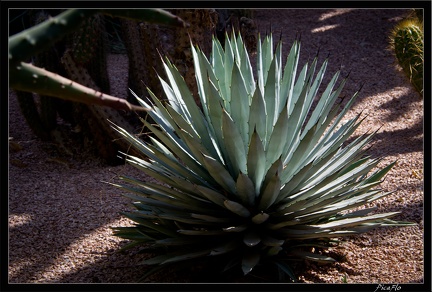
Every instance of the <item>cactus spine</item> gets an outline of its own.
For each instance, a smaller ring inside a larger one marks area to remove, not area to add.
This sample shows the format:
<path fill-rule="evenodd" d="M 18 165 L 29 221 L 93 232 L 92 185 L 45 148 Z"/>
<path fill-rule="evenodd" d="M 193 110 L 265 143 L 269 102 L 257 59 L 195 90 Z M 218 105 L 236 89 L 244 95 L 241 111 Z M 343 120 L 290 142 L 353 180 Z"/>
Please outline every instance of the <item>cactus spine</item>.
<path fill-rule="evenodd" d="M 396 56 L 397 60 L 403 71 L 417 92 L 423 97 L 423 66 L 424 62 L 423 49 L 423 25 L 417 18 L 408 18 L 399 23 L 392 32 L 390 38 L 390 44 Z"/>

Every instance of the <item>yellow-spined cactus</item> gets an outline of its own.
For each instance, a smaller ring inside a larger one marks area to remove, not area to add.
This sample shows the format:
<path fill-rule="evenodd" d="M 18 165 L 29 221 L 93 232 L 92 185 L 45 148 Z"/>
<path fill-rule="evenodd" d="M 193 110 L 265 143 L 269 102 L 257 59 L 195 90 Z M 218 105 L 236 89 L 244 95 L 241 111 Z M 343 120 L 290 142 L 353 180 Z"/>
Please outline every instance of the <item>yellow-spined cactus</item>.
<path fill-rule="evenodd" d="M 423 42 L 424 37 L 423 34 L 423 23 L 417 18 L 407 18 L 396 25 L 396 26 L 391 33 L 390 38 L 390 43 L 391 47 L 394 52 L 398 62 L 406 76 L 408 77 L 411 83 L 421 96 L 423 96 L 423 65 L 424 61 Z"/>

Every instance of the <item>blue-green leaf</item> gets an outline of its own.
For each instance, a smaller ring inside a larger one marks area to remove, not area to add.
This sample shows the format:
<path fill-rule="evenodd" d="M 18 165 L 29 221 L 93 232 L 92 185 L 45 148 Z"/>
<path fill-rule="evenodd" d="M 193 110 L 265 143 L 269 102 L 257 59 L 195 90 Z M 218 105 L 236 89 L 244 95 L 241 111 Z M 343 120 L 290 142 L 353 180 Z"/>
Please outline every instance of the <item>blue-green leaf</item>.
<path fill-rule="evenodd" d="M 258 206 L 260 211 L 261 210 L 267 210 L 275 201 L 280 191 L 281 187 L 281 183 L 280 178 L 278 173 L 276 173 L 276 175 L 272 177 L 267 185 L 264 190 L 261 197 Z"/>
<path fill-rule="evenodd" d="M 262 140 L 263 145 L 266 145 L 268 140 L 267 135 L 267 129 L 266 125 L 268 121 L 268 118 L 266 112 L 266 104 L 264 99 L 261 93 L 261 90 L 255 90 L 254 94 L 252 98 L 250 109 L 249 122 L 249 132 L 251 136 L 255 130 L 258 133 Z"/>
<path fill-rule="evenodd" d="M 220 162 L 213 158 L 204 154 L 203 155 L 203 162 L 209 173 L 215 180 L 223 188 L 228 192 L 232 194 L 236 194 L 236 184 L 230 173 L 227 170 Z"/>
<path fill-rule="evenodd" d="M 250 216 L 250 211 L 245 207 L 241 204 L 237 202 L 229 200 L 225 200 L 224 202 L 224 206 L 229 210 L 234 213 L 242 217 L 246 217 L 246 218 Z"/>
<path fill-rule="evenodd" d="M 236 184 L 237 193 L 243 204 L 247 206 L 253 206 L 255 201 L 256 196 L 254 183 L 253 182 L 248 176 L 242 173 L 240 173 L 237 179 Z"/>
<path fill-rule="evenodd" d="M 255 130 L 251 139 L 247 159 L 248 174 L 255 186 L 255 192 L 257 196 L 260 192 L 261 186 L 264 178 L 265 172 L 266 161 L 264 148 L 261 140 L 257 132 Z"/>
<path fill-rule="evenodd" d="M 288 135 L 287 129 L 288 127 L 288 122 L 287 111 L 283 110 L 278 119 L 274 127 L 270 137 L 268 145 L 266 149 L 266 157 L 268 165 L 273 163 L 281 156 L 286 144 Z"/>
<path fill-rule="evenodd" d="M 258 233 L 253 230 L 249 230 L 251 231 L 246 232 L 244 236 L 243 241 L 246 245 L 246 246 L 251 247 L 255 246 L 261 242 L 261 238 L 258 234 Z"/>
<path fill-rule="evenodd" d="M 294 86 L 298 63 L 299 57 L 300 46 L 300 42 L 295 41 L 292 46 L 289 53 L 284 70 L 282 82 L 281 84 L 280 99 L 281 106 L 280 107 L 280 112 L 282 109 L 282 105 L 286 104 L 288 113 L 292 112 L 290 107 L 292 103 Z"/>
<path fill-rule="evenodd" d="M 361 224 L 373 221 L 377 221 L 377 219 L 388 218 L 396 215 L 400 213 L 401 212 L 391 212 L 387 213 L 384 213 L 358 217 L 348 218 L 344 219 L 336 220 L 326 223 L 314 225 L 310 225 L 312 226 L 317 227 L 324 229 L 335 228 L 343 228 L 360 225 Z"/>
<path fill-rule="evenodd" d="M 226 232 L 234 232 L 239 233 L 245 231 L 247 228 L 248 230 L 248 225 L 242 224 L 244 225 L 240 225 L 224 227 L 223 230 Z"/>
<path fill-rule="evenodd" d="M 261 224 L 265 222 L 270 216 L 269 214 L 262 212 L 259 213 L 252 217 L 252 219 L 251 219 L 253 223 L 257 224 Z"/>
<path fill-rule="evenodd" d="M 212 189 L 199 185 L 196 186 L 196 187 L 207 199 L 216 204 L 222 207 L 225 207 L 224 202 L 226 199 L 226 197 L 218 192 Z"/>
<path fill-rule="evenodd" d="M 242 270 L 244 274 L 245 275 L 252 271 L 255 266 L 259 263 L 260 259 L 260 253 L 258 252 L 247 251 L 243 256 L 242 261 Z"/>
<path fill-rule="evenodd" d="M 247 174 L 247 169 L 246 148 L 244 143 L 242 139 L 237 125 L 228 114 L 226 111 L 223 111 L 222 118 L 222 130 L 224 142 L 228 156 L 228 158 L 231 163 L 233 173 L 231 174 L 236 178 L 240 172 Z"/>
<path fill-rule="evenodd" d="M 262 243 L 267 246 L 277 247 L 281 247 L 285 242 L 285 240 L 281 239 L 273 238 L 275 237 L 266 236 L 262 238 Z"/>
<path fill-rule="evenodd" d="M 231 107 L 230 115 L 235 122 L 239 130 L 240 137 L 244 140 L 242 141 L 247 144 L 249 139 L 249 127 L 248 122 L 249 120 L 250 100 L 242 74 L 236 63 L 234 64 L 232 73 L 231 94 L 230 109 Z"/>
<path fill-rule="evenodd" d="M 292 253 L 295 255 L 303 258 L 308 260 L 317 262 L 322 263 L 332 263 L 336 262 L 336 260 L 330 257 L 323 255 L 313 253 L 305 251 L 296 251 Z"/>
<path fill-rule="evenodd" d="M 239 241 L 238 240 L 234 240 L 222 245 L 217 247 L 211 250 L 210 256 L 219 255 L 227 253 L 232 251 L 240 247 L 241 245 Z"/>

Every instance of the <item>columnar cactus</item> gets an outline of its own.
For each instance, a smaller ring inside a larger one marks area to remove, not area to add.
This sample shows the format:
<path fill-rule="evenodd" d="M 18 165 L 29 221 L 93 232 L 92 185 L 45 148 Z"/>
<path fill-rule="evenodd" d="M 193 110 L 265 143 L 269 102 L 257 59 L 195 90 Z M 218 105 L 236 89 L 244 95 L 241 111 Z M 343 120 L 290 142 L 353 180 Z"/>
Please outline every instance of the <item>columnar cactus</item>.
<path fill-rule="evenodd" d="M 160 32 L 159 26 L 152 24 L 140 23 L 139 27 L 141 43 L 143 48 L 143 52 L 146 57 L 146 64 L 145 71 L 148 74 L 146 82 L 148 88 L 152 88 L 156 94 L 162 94 L 162 87 L 159 80 L 158 75 L 163 73 L 163 69 L 162 65 L 160 61 L 161 56 L 157 53 L 159 53 L 164 56 L 165 52 L 163 45 L 162 47 L 161 41 L 159 36 Z M 147 93 L 147 87 L 146 90 Z"/>
<path fill-rule="evenodd" d="M 63 114 L 61 101 L 45 95 L 35 95 L 29 92 L 18 91 L 16 92 L 18 103 L 22 113 L 28 124 L 34 133 L 43 140 L 51 140 L 58 136 L 53 133 L 57 126 L 57 114 L 58 112 Z M 33 58 L 33 63 L 37 66 L 53 72 L 63 72 L 62 67 L 58 60 L 62 52 L 59 46 L 52 46 L 47 50 L 42 51 Z M 34 11 L 31 11 L 29 21 L 31 25 L 37 25 L 47 20 L 52 16 L 45 10 L 38 10 Z"/>
<path fill-rule="evenodd" d="M 105 42 L 106 34 L 104 15 L 100 14 L 97 14 L 92 17 L 87 19 L 77 32 L 74 33 L 72 48 L 73 57 L 79 66 L 85 67 L 88 70 L 91 77 L 100 88 L 102 92 L 110 92 L 110 88 L 107 67 L 107 57 L 106 40 Z"/>
<path fill-rule="evenodd" d="M 42 139 L 55 141 L 61 150 L 67 150 L 62 141 L 56 141 L 66 133 L 57 130 L 57 114 L 65 118 L 74 125 L 80 125 L 84 136 L 95 142 L 100 156 L 104 157 L 110 163 L 116 160 L 118 150 L 126 151 L 130 145 L 118 139 L 107 120 L 113 121 L 133 131 L 127 120 L 116 110 L 95 105 L 107 105 L 117 109 L 138 110 L 146 110 L 139 106 L 133 105 L 126 100 L 108 95 L 110 89 L 107 69 L 104 14 L 135 20 L 147 18 L 151 22 L 175 25 L 184 25 L 183 21 L 162 10 L 156 9 L 122 10 L 84 10 L 74 9 L 65 11 L 54 17 L 50 17 L 46 10 L 35 11 L 31 28 L 11 37 L 9 41 L 10 84 L 17 92 L 18 100 L 25 118 L 35 134 Z M 69 106 L 65 112 L 61 106 L 65 101 Z M 89 106 L 72 103 L 76 101 L 90 104 Z M 67 100 L 52 99 L 53 96 L 62 98 Z M 23 62 L 31 59 L 33 64 Z M 140 70 L 149 70 L 149 68 L 140 68 Z"/>
<path fill-rule="evenodd" d="M 113 164 L 117 162 L 116 158 L 119 150 L 121 149 L 125 150 L 129 148 L 129 143 L 127 143 L 122 139 L 114 139 L 117 137 L 117 133 L 113 130 L 108 121 L 118 123 L 132 132 L 134 130 L 130 124 L 120 115 L 119 111 L 108 107 L 104 107 L 96 105 L 83 105 L 78 109 L 83 118 L 80 122 L 85 128 L 89 128 L 94 141 L 96 144 L 99 154 L 109 162 Z M 72 80 L 90 88 L 100 90 L 86 69 L 76 64 L 72 56 L 72 51 L 67 50 L 62 58 L 62 62 L 68 74 Z"/>
<path fill-rule="evenodd" d="M 49 140 L 49 135 L 43 122 L 38 111 L 36 104 L 33 97 L 33 93 L 21 91 L 16 91 L 17 100 L 21 111 L 26 121 L 33 133 L 43 140 Z"/>
<path fill-rule="evenodd" d="M 160 58 L 157 52 L 163 49 L 159 40 L 158 27 L 155 25 L 142 23 L 131 20 L 125 19 L 121 21 L 123 39 L 126 48 L 129 61 L 128 84 L 128 88 L 140 96 L 147 93 L 147 87 L 155 88 L 156 92 L 161 92 L 161 88 L 157 76 L 156 72 L 161 72 L 162 70 L 159 63 Z M 128 97 L 130 102 L 136 102 L 132 94 L 128 90 Z"/>
<path fill-rule="evenodd" d="M 121 109 L 132 110 L 130 109 L 142 110 L 142 108 L 131 105 L 125 100 L 95 91 L 44 69 L 37 67 L 25 62 L 29 57 L 46 49 L 69 33 L 74 31 L 83 21 L 98 12 L 104 13 L 112 16 L 116 16 L 134 19 L 146 20 L 152 22 L 183 26 L 185 25 L 183 21 L 162 10 L 158 9 L 115 10 L 77 9 L 72 9 L 66 11 L 55 17 L 9 38 L 8 53 L 10 65 L 9 78 L 11 88 L 24 91 L 59 97 L 69 100 L 93 104 L 97 104 L 109 106 Z"/>

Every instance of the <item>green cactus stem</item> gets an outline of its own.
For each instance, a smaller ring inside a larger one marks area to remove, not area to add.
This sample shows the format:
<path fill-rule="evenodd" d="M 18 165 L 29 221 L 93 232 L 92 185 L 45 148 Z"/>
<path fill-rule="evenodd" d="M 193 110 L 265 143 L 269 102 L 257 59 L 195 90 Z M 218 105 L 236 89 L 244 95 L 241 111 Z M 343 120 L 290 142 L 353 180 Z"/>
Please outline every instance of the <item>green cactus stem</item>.
<path fill-rule="evenodd" d="M 141 96 L 146 93 L 146 88 L 145 84 L 148 79 L 148 75 L 155 72 L 148 71 L 147 59 L 153 56 L 145 56 L 144 51 L 140 37 L 139 26 L 138 22 L 132 20 L 126 19 L 122 19 L 121 23 L 123 39 L 126 47 L 129 61 L 128 72 L 128 87 L 139 96 Z M 133 97 L 128 90 L 128 98 L 130 102 L 133 102 Z"/>
<path fill-rule="evenodd" d="M 101 45 L 102 41 L 100 37 L 103 33 L 103 26 L 101 14 L 97 14 L 85 20 L 81 27 L 74 33 L 73 39 L 72 50 L 74 59 L 79 65 L 84 66 L 88 64 L 96 54 L 97 48 Z"/>
<path fill-rule="evenodd" d="M 121 22 L 122 34 L 129 61 L 128 86 L 134 93 L 141 97 L 147 93 L 147 87 L 152 88 L 153 92 L 159 96 L 161 96 L 162 90 L 159 79 L 158 74 L 163 74 L 163 70 L 158 53 L 162 53 L 163 48 L 161 45 L 159 38 L 158 27 L 153 24 L 146 24 L 131 20 L 123 19 Z M 136 102 L 134 97 L 129 90 L 128 93 L 128 99 L 131 103 Z"/>
<path fill-rule="evenodd" d="M 78 31 L 74 33 L 72 47 L 73 58 L 77 65 L 85 68 L 89 71 L 90 75 L 100 89 L 100 91 L 108 93 L 110 92 L 110 87 L 107 68 L 106 46 L 105 42 L 106 34 L 104 15 L 100 14 L 96 14 L 86 20 Z"/>
<path fill-rule="evenodd" d="M 423 95 L 423 65 L 424 61 L 423 52 L 423 35 L 422 24 L 416 19 L 406 19 L 397 25 L 391 33 L 390 42 L 392 49 L 393 49 L 399 64 L 415 89 L 421 95 Z"/>
<path fill-rule="evenodd" d="M 153 24 L 149 24 L 141 23 L 139 28 L 140 32 L 141 42 L 144 52 L 147 57 L 146 63 L 147 63 L 146 71 L 148 75 L 147 82 L 147 87 L 152 88 L 153 93 L 157 96 L 162 96 L 162 87 L 160 83 L 159 76 L 164 76 L 164 72 L 162 64 L 160 61 L 160 56 L 156 52 L 156 50 L 160 54 L 165 54 L 164 49 L 161 43 L 159 36 L 160 35 L 158 26 Z"/>
<path fill-rule="evenodd" d="M 62 72 L 62 68 L 58 60 L 62 52 L 61 41 L 52 46 L 48 50 L 44 50 L 35 56 L 33 64 L 36 66 L 52 72 Z M 53 131 L 57 126 L 57 110 L 60 104 L 58 99 L 54 99 L 49 96 L 39 95 L 40 105 L 40 116 L 44 124 L 47 131 Z M 33 25 L 37 25 L 44 22 L 44 21 L 48 21 L 51 17 L 49 11 L 43 10 L 37 11 L 33 13 L 32 22 L 33 20 Z"/>
<path fill-rule="evenodd" d="M 26 59 L 50 46 L 54 43 L 59 40 L 67 34 L 73 31 L 87 18 L 100 11 L 108 16 L 129 18 L 154 23 L 158 23 L 177 26 L 186 26 L 186 24 L 179 18 L 171 14 L 160 9 L 111 9 L 105 9 L 101 10 L 93 9 L 70 9 L 51 19 L 13 36 L 9 40 L 8 48 L 9 50 L 9 59 L 11 63 L 17 63 Z"/>
<path fill-rule="evenodd" d="M 54 99 L 48 96 L 41 96 L 40 99 L 41 114 L 41 118 L 45 126 L 49 131 L 54 129 L 57 125 L 57 120 L 56 122 L 57 117 L 56 104 Z"/>
<path fill-rule="evenodd" d="M 75 30 L 81 24 L 83 20 L 97 12 L 96 10 L 72 9 L 64 12 L 59 15 L 28 29 L 9 38 L 8 48 L 9 50 L 9 59 L 11 66 L 19 64 L 19 62 L 25 60 L 49 47 L 69 33 Z"/>
<path fill-rule="evenodd" d="M 148 23 L 160 24 L 181 27 L 186 27 L 190 25 L 178 17 L 164 10 L 160 9 L 101 9 L 100 12 L 104 14 L 112 17 L 116 17 L 127 18 L 127 19 L 144 21 Z"/>
<path fill-rule="evenodd" d="M 112 96 L 84 86 L 78 83 L 72 81 L 59 75 L 37 67 L 27 63 L 21 62 L 22 63 L 18 66 L 10 68 L 10 85 L 13 89 L 29 92 L 36 92 L 47 96 L 60 97 L 67 100 L 92 104 L 109 106 L 117 109 L 143 111 L 148 109 L 133 105 L 123 99 Z"/>
<path fill-rule="evenodd" d="M 16 94 L 19 106 L 22 113 L 33 133 L 43 140 L 47 141 L 58 136 L 53 134 L 57 126 L 57 110 L 60 105 L 60 100 L 47 96 L 41 95 L 41 96 L 28 92 L 16 91 Z M 59 59 L 59 49 L 56 45 L 37 54 L 33 60 L 34 65 L 55 72 L 61 71 L 61 67 L 58 61 Z M 31 14 L 30 24 L 37 25 L 51 18 L 48 12 L 44 10 L 34 10 Z M 61 141 L 57 144 L 61 145 Z"/>

